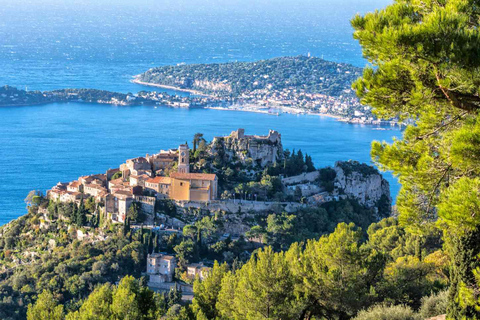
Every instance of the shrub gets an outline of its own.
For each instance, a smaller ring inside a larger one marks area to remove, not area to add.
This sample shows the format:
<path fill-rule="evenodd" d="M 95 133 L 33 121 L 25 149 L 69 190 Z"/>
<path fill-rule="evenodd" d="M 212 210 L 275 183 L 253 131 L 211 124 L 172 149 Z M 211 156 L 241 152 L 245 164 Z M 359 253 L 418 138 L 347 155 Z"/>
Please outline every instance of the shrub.
<path fill-rule="evenodd" d="M 448 290 L 446 290 L 422 298 L 422 302 L 421 307 L 419 311 L 423 318 L 433 317 L 440 315 L 445 314 L 447 309 L 448 303 Z"/>
<path fill-rule="evenodd" d="M 360 311 L 354 320 L 421 320 L 422 318 L 419 314 L 415 313 L 410 307 L 406 306 L 399 305 L 395 306 L 381 305 L 377 305 L 365 310 Z"/>

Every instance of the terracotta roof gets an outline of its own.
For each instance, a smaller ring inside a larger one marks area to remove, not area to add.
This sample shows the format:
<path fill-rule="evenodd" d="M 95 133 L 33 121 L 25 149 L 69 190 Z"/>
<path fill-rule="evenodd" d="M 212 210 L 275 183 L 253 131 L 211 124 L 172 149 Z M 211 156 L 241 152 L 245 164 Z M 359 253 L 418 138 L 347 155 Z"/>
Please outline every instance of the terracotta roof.
<path fill-rule="evenodd" d="M 157 176 L 157 177 L 146 180 L 147 183 L 156 183 L 169 184 L 171 183 L 171 179 L 168 177 Z"/>
<path fill-rule="evenodd" d="M 124 183 L 123 178 L 118 178 L 116 179 L 110 180 L 110 183 L 115 184 L 122 184 Z"/>
<path fill-rule="evenodd" d="M 173 178 L 183 180 L 208 180 L 212 181 L 216 179 L 216 174 L 195 173 L 185 173 L 175 172 L 170 174 L 170 177 Z"/>
<path fill-rule="evenodd" d="M 117 197 L 133 197 L 133 193 L 130 191 L 121 190 L 113 192 L 113 196 L 114 195 Z"/>
<path fill-rule="evenodd" d="M 137 158 L 129 159 L 126 161 L 130 161 L 140 163 L 144 163 L 148 162 L 146 158 L 144 157 L 139 157 Z"/>
<path fill-rule="evenodd" d="M 78 187 L 82 184 L 78 181 L 72 181 L 74 182 L 70 182 L 69 185 L 69 186 L 74 187 Z"/>

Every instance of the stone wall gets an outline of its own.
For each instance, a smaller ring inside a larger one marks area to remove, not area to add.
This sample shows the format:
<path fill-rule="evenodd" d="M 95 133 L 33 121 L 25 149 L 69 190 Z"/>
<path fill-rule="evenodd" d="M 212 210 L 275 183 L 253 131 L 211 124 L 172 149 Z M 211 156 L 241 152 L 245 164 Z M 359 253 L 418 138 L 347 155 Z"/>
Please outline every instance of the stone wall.
<path fill-rule="evenodd" d="M 222 211 L 231 212 L 238 212 L 240 207 L 241 212 L 247 212 L 251 211 L 256 212 L 266 212 L 264 211 L 279 212 L 283 211 L 290 212 L 294 212 L 301 208 L 303 208 L 307 205 L 296 202 L 269 202 L 257 201 L 223 200 L 221 201 L 213 201 L 206 203 L 182 201 L 176 202 L 177 208 L 193 208 L 207 210 L 214 212 Z"/>

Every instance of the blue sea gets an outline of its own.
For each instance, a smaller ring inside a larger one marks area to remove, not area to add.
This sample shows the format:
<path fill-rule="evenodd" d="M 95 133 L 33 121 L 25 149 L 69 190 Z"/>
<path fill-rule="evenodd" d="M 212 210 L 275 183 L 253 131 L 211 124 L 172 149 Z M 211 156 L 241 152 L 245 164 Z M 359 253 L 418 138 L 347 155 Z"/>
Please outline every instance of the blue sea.
<path fill-rule="evenodd" d="M 366 64 L 358 44 L 353 39 L 349 19 L 355 15 L 386 6 L 390 0 L 270 0 L 266 1 L 240 0 L 136 0 L 96 1 L 26 0 L 12 1 L 0 0 L 0 85 L 6 84 L 30 90 L 49 90 L 61 88 L 95 88 L 123 92 L 134 92 L 153 89 L 130 83 L 133 76 L 155 66 L 183 63 L 205 63 L 235 61 L 251 61 L 289 55 L 309 54 L 329 60 L 350 63 L 360 67 Z M 139 106 L 125 107 L 70 103 L 0 109 L 0 225 L 27 212 L 23 201 L 29 190 L 36 189 L 44 191 L 60 181 L 69 181 L 85 174 L 101 172 L 117 166 L 128 158 L 176 146 L 191 139 L 194 133 L 203 132 L 208 139 L 242 127 L 249 133 L 262 134 L 271 129 L 281 131 L 285 148 L 300 149 L 312 156 L 317 166 L 333 165 L 335 161 L 353 159 L 368 163 L 371 140 L 390 140 L 401 133 L 396 129 L 344 124 L 327 117 L 300 115 L 270 115 L 200 109 L 188 110 Z M 387 174 L 394 196 L 400 188 L 394 178 Z"/>

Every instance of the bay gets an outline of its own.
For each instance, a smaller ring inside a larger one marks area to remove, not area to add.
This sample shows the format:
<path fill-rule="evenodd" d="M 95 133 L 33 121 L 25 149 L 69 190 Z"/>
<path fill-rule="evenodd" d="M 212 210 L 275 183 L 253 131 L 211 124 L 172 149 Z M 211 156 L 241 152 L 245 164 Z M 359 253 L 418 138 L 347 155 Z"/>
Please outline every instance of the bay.
<path fill-rule="evenodd" d="M 402 133 L 396 128 L 383 128 L 341 123 L 332 118 L 323 116 L 283 114 L 279 116 L 235 111 L 224 111 L 208 109 L 177 109 L 165 107 L 139 106 L 118 106 L 91 104 L 69 103 L 21 107 L 0 108 L 0 139 L 2 167 L 0 177 L 0 226 L 26 212 L 23 200 L 30 190 L 36 189 L 44 192 L 60 181 L 71 181 L 82 175 L 105 172 L 108 168 L 116 168 L 127 159 L 157 152 L 161 149 L 176 148 L 180 143 L 191 142 L 194 134 L 201 131 L 209 141 L 215 136 L 227 135 L 238 128 L 245 128 L 247 134 L 267 134 L 269 129 L 281 132 L 284 148 L 300 150 L 311 155 L 317 167 L 332 166 L 338 160 L 355 160 L 370 163 L 369 149 L 372 140 L 391 141 L 393 136 L 398 136 Z M 399 184 L 390 174 L 386 174 L 394 196 L 398 192 Z"/>

